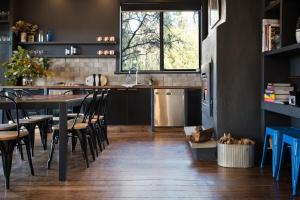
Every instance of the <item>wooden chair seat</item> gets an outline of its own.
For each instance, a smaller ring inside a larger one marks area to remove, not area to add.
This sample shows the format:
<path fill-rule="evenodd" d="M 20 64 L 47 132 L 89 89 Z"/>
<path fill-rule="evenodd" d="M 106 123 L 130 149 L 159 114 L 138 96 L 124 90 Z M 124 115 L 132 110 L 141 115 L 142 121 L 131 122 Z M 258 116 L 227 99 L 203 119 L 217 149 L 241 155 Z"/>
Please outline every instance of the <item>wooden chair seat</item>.
<path fill-rule="evenodd" d="M 105 116 L 101 115 L 99 117 L 100 120 L 104 119 L 104 117 Z M 98 115 L 94 115 L 94 118 L 97 119 L 98 117 Z"/>
<path fill-rule="evenodd" d="M 16 140 L 18 137 L 18 132 L 16 131 L 0 131 L 0 141 L 5 141 Z M 19 137 L 23 137 L 28 136 L 28 132 L 24 130 L 23 130 L 19 132 L 21 133 L 20 134 Z"/>
<path fill-rule="evenodd" d="M 19 123 L 22 125 L 31 124 L 37 123 L 42 121 L 44 120 L 38 119 L 33 119 L 29 118 L 31 119 L 19 119 Z M 18 121 L 16 119 L 13 121 Z"/>
<path fill-rule="evenodd" d="M 30 116 L 30 119 L 45 120 L 51 120 L 53 117 L 53 115 L 32 115 L 34 116 Z"/>
<path fill-rule="evenodd" d="M 86 123 L 76 123 L 74 127 L 75 130 L 82 130 L 87 128 L 88 126 L 88 124 Z M 68 130 L 71 130 L 72 129 L 73 123 L 68 122 Z M 54 125 L 53 128 L 54 131 L 58 131 L 59 129 L 59 125 Z"/>
<path fill-rule="evenodd" d="M 17 124 L 13 123 L 15 124 L 0 124 L 0 131 L 7 131 L 17 128 Z"/>

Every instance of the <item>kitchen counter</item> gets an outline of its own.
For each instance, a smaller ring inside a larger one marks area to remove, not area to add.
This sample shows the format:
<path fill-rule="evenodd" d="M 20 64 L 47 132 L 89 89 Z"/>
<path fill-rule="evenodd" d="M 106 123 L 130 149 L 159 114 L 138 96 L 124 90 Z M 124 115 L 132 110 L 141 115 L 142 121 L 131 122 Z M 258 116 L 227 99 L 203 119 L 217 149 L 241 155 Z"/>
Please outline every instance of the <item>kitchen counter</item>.
<path fill-rule="evenodd" d="M 100 86 L 57 86 L 53 85 L 51 86 L 0 86 L 0 89 L 44 89 L 59 90 L 78 89 L 140 89 L 138 88 L 145 89 L 201 89 L 201 86 L 158 86 L 140 85 L 128 88 L 120 85 L 116 85 Z"/>

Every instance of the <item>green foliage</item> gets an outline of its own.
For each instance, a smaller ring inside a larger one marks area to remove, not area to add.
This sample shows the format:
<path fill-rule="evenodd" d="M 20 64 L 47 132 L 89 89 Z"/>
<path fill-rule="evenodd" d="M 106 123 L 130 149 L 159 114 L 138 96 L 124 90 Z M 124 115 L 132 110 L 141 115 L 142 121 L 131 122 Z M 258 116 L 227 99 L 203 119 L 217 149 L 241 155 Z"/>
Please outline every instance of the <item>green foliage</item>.
<path fill-rule="evenodd" d="M 160 37 L 160 12 L 129 11 L 127 12 L 122 12 L 122 70 L 128 70 L 132 67 L 136 67 L 140 70 L 160 70 L 160 62 L 164 62 L 164 68 L 172 70 L 177 69 L 195 69 L 199 68 L 199 31 L 198 12 L 189 11 L 175 12 L 171 12 L 167 11 L 163 13 L 163 38 Z M 164 61 L 160 61 L 160 46 L 161 40 L 163 40 L 164 56 Z"/>
<path fill-rule="evenodd" d="M 31 34 L 36 34 L 38 29 L 38 25 L 36 25 L 20 20 L 16 22 L 15 26 L 12 27 L 12 31 L 17 34 L 20 32 L 25 32 Z"/>
<path fill-rule="evenodd" d="M 21 78 L 25 77 L 29 79 L 32 79 L 40 77 L 44 77 L 51 74 L 52 73 L 48 70 L 49 64 L 49 60 L 46 58 L 31 57 L 26 49 L 24 49 L 20 46 L 18 46 L 17 50 L 13 52 L 10 62 L 2 63 L 4 64 L 2 66 L 6 69 L 5 76 L 6 79 L 9 84 L 13 84 L 15 85 L 18 79 Z"/>

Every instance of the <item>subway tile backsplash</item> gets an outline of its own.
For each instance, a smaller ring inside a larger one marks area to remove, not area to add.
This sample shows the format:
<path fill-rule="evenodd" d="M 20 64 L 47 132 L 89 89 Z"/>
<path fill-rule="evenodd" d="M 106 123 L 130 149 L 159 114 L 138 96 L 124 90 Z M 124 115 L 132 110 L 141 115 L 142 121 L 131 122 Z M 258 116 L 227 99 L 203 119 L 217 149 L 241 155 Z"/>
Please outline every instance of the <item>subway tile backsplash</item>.
<path fill-rule="evenodd" d="M 126 74 L 115 74 L 116 63 L 116 59 L 112 58 L 60 58 L 58 59 L 51 59 L 51 65 L 50 69 L 54 72 L 54 76 L 48 78 L 47 84 L 54 84 L 59 82 L 74 83 L 85 83 L 85 78 L 93 74 L 99 74 L 105 75 L 108 79 L 108 85 L 118 85 L 122 84 L 126 82 Z M 164 86 L 201 86 L 200 74 L 186 74 L 139 74 L 139 82 L 146 85 L 151 77 L 153 81 L 154 79 L 154 84 Z"/>

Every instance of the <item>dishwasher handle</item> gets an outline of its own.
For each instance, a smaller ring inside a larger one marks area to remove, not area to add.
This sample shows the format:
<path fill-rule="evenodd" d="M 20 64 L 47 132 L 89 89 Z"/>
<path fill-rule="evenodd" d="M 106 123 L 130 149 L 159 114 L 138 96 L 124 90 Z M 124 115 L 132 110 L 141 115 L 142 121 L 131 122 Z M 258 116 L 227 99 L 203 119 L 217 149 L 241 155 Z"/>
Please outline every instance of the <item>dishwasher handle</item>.
<path fill-rule="evenodd" d="M 170 92 L 166 92 L 166 96 L 167 94 L 169 96 L 173 94 Z"/>

